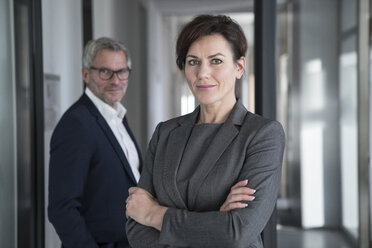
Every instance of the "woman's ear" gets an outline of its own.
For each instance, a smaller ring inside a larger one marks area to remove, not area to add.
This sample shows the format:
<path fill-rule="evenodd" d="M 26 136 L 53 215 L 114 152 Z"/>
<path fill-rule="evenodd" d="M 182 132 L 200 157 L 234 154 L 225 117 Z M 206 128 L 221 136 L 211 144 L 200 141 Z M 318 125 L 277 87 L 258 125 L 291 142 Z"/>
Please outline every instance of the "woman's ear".
<path fill-rule="evenodd" d="M 241 78 L 244 73 L 246 64 L 246 60 L 244 56 L 240 57 L 236 62 L 237 68 L 237 74 L 236 78 L 239 79 Z"/>

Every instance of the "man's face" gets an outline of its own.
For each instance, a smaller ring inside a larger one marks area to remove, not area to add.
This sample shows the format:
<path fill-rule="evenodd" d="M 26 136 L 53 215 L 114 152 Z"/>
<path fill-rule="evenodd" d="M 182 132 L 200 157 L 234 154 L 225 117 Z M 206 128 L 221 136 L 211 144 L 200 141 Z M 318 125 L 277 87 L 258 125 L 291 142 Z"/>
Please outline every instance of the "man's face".
<path fill-rule="evenodd" d="M 128 83 L 128 78 L 123 80 L 119 79 L 117 73 L 114 73 L 110 79 L 104 80 L 100 74 L 101 73 L 108 70 L 115 71 L 124 70 L 128 69 L 127 64 L 127 60 L 124 51 L 114 51 L 107 49 L 103 49 L 97 53 L 91 68 L 87 68 L 83 67 L 82 74 L 83 74 L 83 78 L 88 88 L 99 98 L 106 103 L 115 108 L 116 103 L 120 101 L 124 95 L 126 91 Z"/>

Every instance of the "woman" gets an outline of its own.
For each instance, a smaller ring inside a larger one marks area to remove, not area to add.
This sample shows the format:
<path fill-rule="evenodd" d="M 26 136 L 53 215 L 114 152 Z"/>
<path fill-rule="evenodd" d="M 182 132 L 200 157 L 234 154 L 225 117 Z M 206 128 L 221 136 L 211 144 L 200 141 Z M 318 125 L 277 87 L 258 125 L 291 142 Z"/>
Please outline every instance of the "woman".
<path fill-rule="evenodd" d="M 243 76 L 246 61 L 245 56 L 247 45 L 244 34 L 239 25 L 226 16 L 200 15 L 185 26 L 179 36 L 177 43 L 177 65 L 184 72 L 191 91 L 200 103 L 193 113 L 166 121 L 158 125 L 151 139 L 139 186 L 129 190 L 130 195 L 127 200 L 127 215 L 130 219 L 127 224 L 127 236 L 132 247 L 263 247 L 260 235 L 274 208 L 278 194 L 284 145 L 284 133 L 280 124 L 248 112 L 235 95 L 235 81 Z M 248 186 L 257 190 L 253 198 Z M 246 201 L 251 201 L 247 206 Z"/>

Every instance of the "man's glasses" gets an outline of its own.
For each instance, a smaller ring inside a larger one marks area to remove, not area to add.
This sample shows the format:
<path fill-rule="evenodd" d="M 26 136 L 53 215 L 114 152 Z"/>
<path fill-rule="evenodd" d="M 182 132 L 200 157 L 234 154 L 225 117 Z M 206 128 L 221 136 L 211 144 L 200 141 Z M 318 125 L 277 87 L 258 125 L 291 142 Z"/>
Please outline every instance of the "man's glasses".
<path fill-rule="evenodd" d="M 105 80 L 110 80 L 116 72 L 116 74 L 119 80 L 126 80 L 129 78 L 130 72 L 131 71 L 129 68 L 125 68 L 118 70 L 114 71 L 106 68 L 102 68 L 90 67 L 91 70 L 97 70 L 99 74 L 100 79 Z"/>

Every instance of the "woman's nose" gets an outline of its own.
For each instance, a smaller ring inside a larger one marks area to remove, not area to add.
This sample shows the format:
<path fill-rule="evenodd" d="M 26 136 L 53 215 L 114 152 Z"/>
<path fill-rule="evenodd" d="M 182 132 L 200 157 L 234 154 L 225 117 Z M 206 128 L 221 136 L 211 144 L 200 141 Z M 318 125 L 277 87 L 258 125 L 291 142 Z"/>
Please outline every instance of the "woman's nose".
<path fill-rule="evenodd" d="M 198 71 L 198 78 L 201 79 L 209 78 L 210 76 L 211 70 L 210 66 L 206 63 L 201 63 L 201 64 Z"/>

